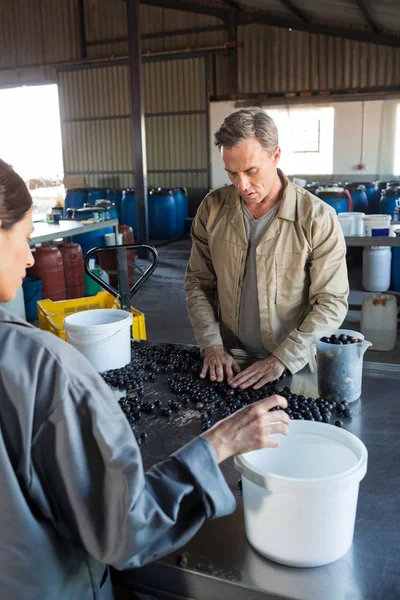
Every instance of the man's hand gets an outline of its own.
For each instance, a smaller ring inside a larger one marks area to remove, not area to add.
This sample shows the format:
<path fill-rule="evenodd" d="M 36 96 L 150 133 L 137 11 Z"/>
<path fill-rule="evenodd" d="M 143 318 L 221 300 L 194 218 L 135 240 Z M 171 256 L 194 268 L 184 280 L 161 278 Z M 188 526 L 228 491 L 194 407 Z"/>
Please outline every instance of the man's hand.
<path fill-rule="evenodd" d="M 234 377 L 235 374 L 240 373 L 240 367 L 239 365 L 230 354 L 225 351 L 223 346 L 219 345 L 210 347 L 204 350 L 204 355 L 203 368 L 200 375 L 201 378 L 205 378 L 208 372 L 211 381 L 215 381 L 222 382 L 225 375 L 227 380 Z"/>
<path fill-rule="evenodd" d="M 279 438 L 270 438 L 270 434 L 280 434 L 287 435 L 290 419 L 284 410 L 268 411 L 277 406 L 287 408 L 287 399 L 274 394 L 273 396 L 250 405 L 236 412 L 232 415 L 220 421 L 209 430 L 201 435 L 213 445 L 217 453 L 218 463 L 232 456 L 246 452 L 262 448 L 279 446 Z"/>
<path fill-rule="evenodd" d="M 285 365 L 277 358 L 273 355 L 271 355 L 265 359 L 258 361 L 237 375 L 227 380 L 231 387 L 236 388 L 245 389 L 251 386 L 257 390 L 267 383 L 276 380 L 281 376 L 285 369 Z"/>

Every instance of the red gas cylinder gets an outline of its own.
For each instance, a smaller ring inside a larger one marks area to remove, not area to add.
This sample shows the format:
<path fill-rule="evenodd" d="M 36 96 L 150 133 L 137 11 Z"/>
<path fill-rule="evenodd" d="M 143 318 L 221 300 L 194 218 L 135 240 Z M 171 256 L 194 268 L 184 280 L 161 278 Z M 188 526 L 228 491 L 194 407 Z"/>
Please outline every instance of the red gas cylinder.
<path fill-rule="evenodd" d="M 54 246 L 40 246 L 32 249 L 35 262 L 34 266 L 27 270 L 27 275 L 39 278 L 42 281 L 43 291 L 42 295 L 43 299 L 49 299 L 53 301 L 65 300 L 66 296 L 63 260 L 62 254 L 58 248 Z"/>
<path fill-rule="evenodd" d="M 85 296 L 85 288 L 83 255 L 81 246 L 76 243 L 63 242 L 57 245 L 61 252 L 63 258 L 65 282 L 66 286 L 66 299 L 81 298 Z"/>
<path fill-rule="evenodd" d="M 103 252 L 98 254 L 100 267 L 109 274 L 110 281 L 110 285 L 118 289 L 116 254 L 115 250 L 109 252 Z M 134 244 L 134 237 L 132 227 L 122 224 L 118 226 L 119 233 L 122 233 L 122 244 Z M 127 257 L 128 263 L 132 263 L 132 266 L 128 264 L 128 269 L 129 285 L 133 286 L 133 276 L 134 268 L 133 264 L 135 261 L 135 250 L 127 250 Z"/>

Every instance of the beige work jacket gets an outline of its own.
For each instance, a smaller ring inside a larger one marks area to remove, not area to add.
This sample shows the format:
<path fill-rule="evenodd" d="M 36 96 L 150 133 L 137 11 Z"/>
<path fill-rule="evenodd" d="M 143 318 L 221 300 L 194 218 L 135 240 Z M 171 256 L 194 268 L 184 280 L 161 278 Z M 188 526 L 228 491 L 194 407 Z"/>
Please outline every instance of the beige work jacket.
<path fill-rule="evenodd" d="M 348 282 L 345 256 L 346 248 L 343 234 L 335 211 L 325 202 L 292 183 L 279 171 L 285 187 L 279 210 L 276 217 L 262 238 L 257 248 L 257 283 L 262 341 L 267 354 L 273 352 L 293 374 L 303 368 L 308 363 L 306 339 L 318 332 L 332 332 L 340 326 L 347 313 Z M 247 251 L 247 242 L 240 197 L 234 186 L 230 185 L 212 192 L 206 196 L 198 210 L 192 226 L 192 250 L 186 273 L 185 287 L 188 309 L 196 340 L 202 350 L 213 345 L 224 345 L 226 349 L 240 348 L 239 331 L 239 314 Z"/>

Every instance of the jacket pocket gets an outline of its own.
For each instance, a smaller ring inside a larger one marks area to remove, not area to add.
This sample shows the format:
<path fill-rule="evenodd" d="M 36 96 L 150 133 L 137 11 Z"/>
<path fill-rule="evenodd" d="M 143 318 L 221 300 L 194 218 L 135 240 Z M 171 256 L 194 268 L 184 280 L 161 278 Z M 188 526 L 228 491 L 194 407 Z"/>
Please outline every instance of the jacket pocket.
<path fill-rule="evenodd" d="M 293 310 L 298 311 L 302 311 L 308 303 L 309 291 L 309 274 L 307 264 L 308 259 L 307 254 L 299 253 L 289 253 L 285 254 L 279 254 L 275 255 L 276 282 L 277 286 L 276 291 L 276 301 L 278 313 L 284 318 L 293 313 Z"/>

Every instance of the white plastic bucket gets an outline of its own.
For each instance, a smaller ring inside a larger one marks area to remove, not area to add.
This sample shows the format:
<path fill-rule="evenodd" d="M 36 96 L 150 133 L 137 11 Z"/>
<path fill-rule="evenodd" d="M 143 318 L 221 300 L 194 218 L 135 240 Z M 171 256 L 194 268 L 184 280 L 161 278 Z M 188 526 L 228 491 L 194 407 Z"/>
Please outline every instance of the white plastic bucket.
<path fill-rule="evenodd" d="M 375 214 L 372 215 L 367 215 L 363 217 L 364 227 L 364 236 L 390 236 L 390 231 L 391 215 Z"/>
<path fill-rule="evenodd" d="M 104 235 L 105 246 L 106 245 L 107 246 L 122 245 L 123 241 L 123 234 L 118 232 L 117 237 L 117 243 L 115 233 L 108 233 Z"/>
<path fill-rule="evenodd" d="M 98 372 L 121 368 L 130 362 L 130 339 L 132 315 L 126 311 L 114 309 L 96 309 L 76 313 L 65 318 L 64 325 L 68 338 L 69 343 L 84 354 Z"/>
<path fill-rule="evenodd" d="M 339 221 L 343 229 L 344 235 L 359 236 L 364 236 L 364 229 L 363 218 L 366 214 L 362 212 L 344 212 L 338 214 Z M 350 229 L 350 233 L 346 232 Z"/>
<path fill-rule="evenodd" d="M 364 444 L 354 435 L 338 427 L 317 422 L 294 421 L 289 425 L 289 436 L 276 435 L 280 441 L 280 447 L 257 450 L 235 457 L 235 466 L 242 475 L 243 496 L 246 536 L 253 547 L 265 557 L 282 564 L 295 567 L 315 567 L 331 563 L 345 555 L 351 546 L 353 538 L 359 486 L 367 470 L 367 450 Z"/>
<path fill-rule="evenodd" d="M 338 216 L 339 222 L 342 228 L 344 236 L 350 236 L 354 235 L 354 221 L 351 215 L 351 213 L 339 213 Z"/>

